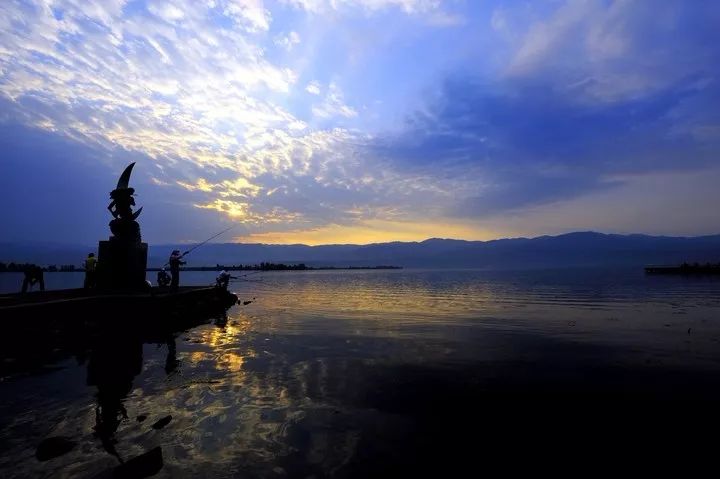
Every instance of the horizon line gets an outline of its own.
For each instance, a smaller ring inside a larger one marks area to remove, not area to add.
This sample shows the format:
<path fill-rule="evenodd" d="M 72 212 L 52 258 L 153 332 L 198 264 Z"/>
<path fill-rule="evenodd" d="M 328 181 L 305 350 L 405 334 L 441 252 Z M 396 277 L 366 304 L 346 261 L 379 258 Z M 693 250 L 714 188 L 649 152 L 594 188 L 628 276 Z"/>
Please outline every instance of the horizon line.
<path fill-rule="evenodd" d="M 611 233 L 589 230 L 580 230 L 563 233 L 553 234 L 543 234 L 531 237 L 525 236 L 503 237 L 486 240 L 476 240 L 460 238 L 453 238 L 429 237 L 423 240 L 407 241 L 398 240 L 364 243 L 328 243 L 311 245 L 304 243 L 272 243 L 250 242 L 211 242 L 207 244 L 226 245 L 252 245 L 275 246 L 304 246 L 309 248 L 328 246 L 366 246 L 397 243 L 408 244 L 418 244 L 433 240 L 444 241 L 453 241 L 481 243 L 488 243 L 496 241 L 515 240 L 533 240 L 543 238 L 554 238 L 579 234 L 591 234 L 603 236 L 639 236 L 659 238 L 691 239 L 720 236 L 720 232 L 711 234 L 689 235 L 678 235 L 635 233 Z M 44 241 L 0 240 L 0 244 L 42 244 L 62 246 L 92 247 L 88 244 Z M 194 245 L 202 241 L 168 242 L 147 242 L 148 246 L 183 245 Z"/>

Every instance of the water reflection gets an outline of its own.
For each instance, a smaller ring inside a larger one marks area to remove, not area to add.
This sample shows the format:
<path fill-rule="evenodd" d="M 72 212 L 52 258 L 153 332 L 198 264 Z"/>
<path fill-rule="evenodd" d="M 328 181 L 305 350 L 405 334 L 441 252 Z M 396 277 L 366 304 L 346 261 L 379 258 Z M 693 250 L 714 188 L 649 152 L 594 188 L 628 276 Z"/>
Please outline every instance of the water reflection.
<path fill-rule="evenodd" d="M 115 447 L 116 442 L 115 434 L 121 421 L 129 419 L 124 404 L 127 395 L 131 392 L 133 385 L 133 379 L 141 372 L 143 359 L 142 342 L 134 338 L 115 337 L 111 340 L 105 340 L 93 346 L 87 368 L 87 385 L 97 387 L 97 405 L 95 410 L 96 424 L 94 429 L 101 442 L 104 449 L 110 454 L 122 461 Z"/>
<path fill-rule="evenodd" d="M 158 477 L 403 477 L 436 471 L 441 478 L 461 464 L 479 472 L 488 461 L 505 456 L 511 465 L 535 451 L 571 456 L 613 445 L 635 451 L 642 445 L 677 444 L 673 436 L 692 442 L 692 434 L 675 421 L 681 412 L 693 423 L 707 401 L 720 399 L 720 354 L 717 348 L 719 283 L 661 283 L 651 293 L 641 280 L 583 278 L 512 277 L 493 279 L 470 273 L 433 272 L 269 275 L 265 282 L 238 286 L 240 297 L 258 297 L 251 305 L 233 307 L 228 314 L 166 330 L 92 337 L 75 343 L 74 351 L 84 351 L 86 364 L 64 363 L 62 369 L 0 383 L 0 392 L 11 404 L 0 406 L 0 450 L 17 460 L 0 459 L 0 467 L 27 476 L 93 475 L 161 446 L 164 466 Z M 49 435 L 72 436 L 80 445 L 66 455 L 41 464 L 24 452 Z M 692 408 L 656 405 L 670 399 L 690 400 Z M 701 424 L 716 425 L 717 413 L 709 413 Z M 163 428 L 153 429 L 150 425 L 170 416 Z"/>
<path fill-rule="evenodd" d="M 165 343 L 168 349 L 168 350 L 165 362 L 165 371 L 166 375 L 170 376 L 174 374 L 178 371 L 178 367 L 180 366 L 180 362 L 177 357 L 177 353 L 176 340 L 175 335 L 171 334 L 167 338 Z"/>

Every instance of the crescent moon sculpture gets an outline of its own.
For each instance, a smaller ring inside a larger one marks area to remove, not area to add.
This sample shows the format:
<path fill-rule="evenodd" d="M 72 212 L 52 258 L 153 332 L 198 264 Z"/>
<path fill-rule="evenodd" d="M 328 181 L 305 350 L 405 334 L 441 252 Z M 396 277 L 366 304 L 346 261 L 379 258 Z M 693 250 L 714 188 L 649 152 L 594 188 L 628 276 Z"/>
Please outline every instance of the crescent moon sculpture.
<path fill-rule="evenodd" d="M 129 189 L 129 182 L 130 178 L 135 162 L 128 165 L 121 175 L 118 181 L 116 189 Z"/>
<path fill-rule="evenodd" d="M 142 211 L 143 207 L 140 207 L 138 210 L 133 213 L 132 218 L 134 220 L 136 220 L 138 216 L 139 216 Z"/>
<path fill-rule="evenodd" d="M 133 242 L 141 242 L 140 227 L 136 220 L 142 211 L 142 207 L 133 212 L 135 202 L 133 197 L 135 190 L 128 185 L 135 162 L 127 166 L 120 176 L 116 189 L 110 192 L 111 203 L 107 208 L 114 218 L 110 223 L 110 228 L 115 238 L 121 239 Z"/>

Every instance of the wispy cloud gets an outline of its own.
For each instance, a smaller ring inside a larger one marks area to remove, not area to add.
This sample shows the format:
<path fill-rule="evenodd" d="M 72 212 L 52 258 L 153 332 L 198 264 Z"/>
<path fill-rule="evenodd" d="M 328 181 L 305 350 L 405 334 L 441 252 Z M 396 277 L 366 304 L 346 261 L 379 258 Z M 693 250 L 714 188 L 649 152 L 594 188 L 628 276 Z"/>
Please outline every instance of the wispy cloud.
<path fill-rule="evenodd" d="M 274 40 L 274 44 L 288 51 L 292 51 L 294 46 L 300 43 L 300 37 L 298 33 L 294 31 L 292 31 L 286 35 L 277 35 Z"/>
<path fill-rule="evenodd" d="M 344 96 L 340 88 L 334 83 L 330 83 L 327 92 L 323 101 L 312 108 L 312 112 L 316 117 L 325 118 L 329 118 L 339 116 L 350 118 L 357 116 L 358 112 L 353 108 L 345 104 Z"/>
<path fill-rule="evenodd" d="M 321 91 L 319 82 L 315 81 L 309 82 L 305 89 L 308 93 L 315 95 L 319 95 Z"/>
<path fill-rule="evenodd" d="M 516 13 L 507 9 L 496 11 L 493 17 L 496 28 L 512 30 L 516 41 L 516 48 L 505 73 L 514 78 L 543 78 L 557 89 L 562 90 L 578 100 L 612 102 L 652 95 L 685 79 L 686 75 L 695 75 L 707 72 L 710 62 L 718 62 L 718 51 L 703 43 L 713 36 L 713 24 L 720 19 L 719 9 L 710 2 L 699 2 L 691 6 L 683 2 L 671 1 L 659 5 L 643 2 L 587 0 L 582 2 L 563 2 L 549 12 L 541 10 L 529 13 L 523 9 L 516 14 L 521 20 L 510 26 L 506 21 Z"/>
<path fill-rule="evenodd" d="M 397 8 L 407 13 L 414 13 L 425 12 L 437 9 L 441 3 L 439 0 L 281 0 L 285 3 L 304 10 L 315 13 L 323 13 L 332 10 L 339 10 L 357 8 L 363 9 L 370 12 L 389 8 Z"/>

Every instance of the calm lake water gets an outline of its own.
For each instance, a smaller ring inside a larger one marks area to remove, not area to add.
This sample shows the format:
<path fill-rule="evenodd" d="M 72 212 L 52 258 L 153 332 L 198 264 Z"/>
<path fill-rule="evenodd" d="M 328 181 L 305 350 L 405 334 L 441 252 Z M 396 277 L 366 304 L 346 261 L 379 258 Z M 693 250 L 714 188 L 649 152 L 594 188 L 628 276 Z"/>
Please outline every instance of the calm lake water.
<path fill-rule="evenodd" d="M 0 467 L 3 477 L 102 477 L 122 462 L 161 446 L 164 465 L 156 477 L 376 477 L 387 473 L 399 478 L 433 470 L 446 475 L 455 465 L 478 467 L 501 456 L 520 457 L 535 454 L 565 463 L 573 456 L 598 452 L 615 457 L 653 441 L 654 454 L 692 442 L 695 427 L 716 427 L 720 379 L 720 279 L 648 276 L 637 270 L 574 270 L 507 272 L 423 270 L 269 272 L 249 275 L 230 285 L 244 303 L 231 308 L 224 317 L 198 318 L 198 325 L 158 338 L 145 338 L 140 334 L 101 334 L 54 346 L 51 358 L 24 369 L 23 360 L 4 348 L 0 403 Z M 74 443 L 70 452 L 45 462 L 36 459 L 36 447 L 47 437 L 65 436 Z M 47 287 L 80 286 L 82 274 L 46 274 Z M 182 274 L 182 284 L 210 284 L 215 274 L 190 272 Z M 0 288 L 15 290 L 21 276 L 0 275 Z M 33 348 L 34 336 L 4 338 Z M 694 406 L 680 410 L 664 401 L 685 401 Z M 163 428 L 151 426 L 166 416 L 172 417 Z"/>

